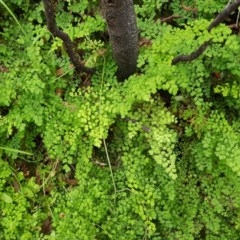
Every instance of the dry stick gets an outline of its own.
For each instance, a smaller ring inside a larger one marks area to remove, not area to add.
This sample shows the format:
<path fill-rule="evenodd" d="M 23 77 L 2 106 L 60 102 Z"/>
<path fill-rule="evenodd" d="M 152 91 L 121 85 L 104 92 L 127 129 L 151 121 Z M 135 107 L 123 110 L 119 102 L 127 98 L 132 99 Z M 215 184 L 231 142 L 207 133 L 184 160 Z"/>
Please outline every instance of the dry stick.
<path fill-rule="evenodd" d="M 240 0 L 237 0 L 237 1 L 229 5 L 220 13 L 217 16 L 208 27 L 207 30 L 210 32 L 213 28 L 217 26 L 228 16 L 240 6 Z M 191 61 L 195 59 L 201 55 L 207 48 L 211 42 L 211 40 L 207 40 L 209 41 L 205 41 L 199 48 L 189 55 L 180 55 L 176 57 L 172 60 L 172 65 L 174 65 L 182 61 Z"/>
<path fill-rule="evenodd" d="M 181 16 L 179 15 L 173 15 L 175 14 L 172 15 L 161 19 L 161 22 L 167 22 L 172 20 L 176 18 L 181 18 Z"/>
<path fill-rule="evenodd" d="M 56 24 L 55 16 L 54 12 L 54 8 L 52 2 L 52 0 L 43 0 L 44 7 L 45 11 L 47 26 L 50 32 L 52 33 L 54 37 L 56 37 L 60 38 L 63 42 L 67 53 L 77 72 L 84 72 L 89 74 L 93 74 L 95 71 L 95 69 L 86 67 L 82 64 L 80 59 L 77 53 L 74 49 L 74 46 L 69 36 L 58 28 Z"/>

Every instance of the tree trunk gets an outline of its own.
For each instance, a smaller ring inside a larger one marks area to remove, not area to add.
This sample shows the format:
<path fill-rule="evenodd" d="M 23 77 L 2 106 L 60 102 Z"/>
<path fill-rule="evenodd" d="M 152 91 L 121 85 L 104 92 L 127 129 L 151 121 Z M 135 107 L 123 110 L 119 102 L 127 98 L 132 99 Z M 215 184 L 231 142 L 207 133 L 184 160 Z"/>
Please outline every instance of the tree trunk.
<path fill-rule="evenodd" d="M 107 23 L 110 40 L 113 50 L 113 57 L 116 62 L 118 69 L 116 74 L 119 81 L 122 81 L 126 79 L 136 71 L 138 52 L 138 31 L 136 21 L 136 16 L 134 10 L 133 0 L 101 0 L 102 13 Z"/>

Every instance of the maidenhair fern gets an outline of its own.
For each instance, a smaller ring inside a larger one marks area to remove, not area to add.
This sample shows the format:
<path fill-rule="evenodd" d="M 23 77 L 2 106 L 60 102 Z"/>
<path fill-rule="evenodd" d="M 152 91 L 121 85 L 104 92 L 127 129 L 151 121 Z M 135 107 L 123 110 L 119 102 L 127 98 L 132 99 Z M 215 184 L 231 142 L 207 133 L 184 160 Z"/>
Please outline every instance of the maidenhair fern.
<path fill-rule="evenodd" d="M 167 1 L 163 0 L 153 1 L 141 0 L 135 1 L 140 40 L 138 70 L 126 81 L 119 83 L 114 75 L 116 67 L 112 57 L 106 25 L 101 16 L 98 1 L 63 1 L 54 6 L 58 26 L 70 36 L 83 64 L 97 68 L 94 75 L 77 73 L 71 64 L 61 41 L 52 37 L 46 28 L 42 2 L 38 1 L 31 5 L 28 1 L 11 0 L 7 3 L 18 22 L 11 17 L 1 1 L 0 42 L 0 85 L 1 89 L 0 104 L 0 168 L 0 212 L 2 216 L 0 223 L 0 239 L 167 239 L 171 240 L 220 239 L 239 239 L 240 231 L 239 208 L 240 202 L 239 177 L 240 173 L 239 156 L 239 112 L 240 108 L 239 93 L 239 61 L 240 57 L 239 48 L 240 40 L 231 24 L 235 23 L 234 14 L 217 27 L 207 31 L 212 20 L 226 5 L 228 1 Z M 172 63 L 175 57 L 182 54 L 190 54 L 207 41 L 211 42 L 205 52 L 193 61 Z M 18 21 L 27 35 L 19 28 Z"/>

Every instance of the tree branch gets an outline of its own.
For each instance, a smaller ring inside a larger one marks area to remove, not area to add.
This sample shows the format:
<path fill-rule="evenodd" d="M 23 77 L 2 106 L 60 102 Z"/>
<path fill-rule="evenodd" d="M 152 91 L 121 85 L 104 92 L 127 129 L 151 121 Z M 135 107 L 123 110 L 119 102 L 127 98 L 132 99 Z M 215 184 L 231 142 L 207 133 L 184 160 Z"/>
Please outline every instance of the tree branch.
<path fill-rule="evenodd" d="M 67 53 L 77 72 L 84 72 L 89 74 L 93 74 L 95 71 L 95 69 L 86 67 L 82 64 L 80 59 L 77 53 L 74 49 L 74 46 L 69 36 L 57 27 L 55 18 L 54 9 L 52 2 L 52 0 L 43 0 L 44 7 L 46 18 L 47 26 L 49 30 L 53 35 L 55 37 L 56 37 L 60 38 L 63 42 Z"/>
<path fill-rule="evenodd" d="M 210 32 L 212 29 L 213 28 L 217 26 L 227 17 L 234 11 L 237 10 L 240 5 L 240 0 L 236 0 L 234 3 L 230 4 L 221 12 L 217 15 L 217 16 L 212 22 L 209 26 L 207 30 Z"/>
<path fill-rule="evenodd" d="M 228 5 L 224 10 L 217 15 L 217 16 L 211 23 L 208 27 L 207 29 L 209 32 L 214 28 L 216 27 L 228 16 L 240 6 L 240 0 L 237 0 L 237 1 L 233 3 Z M 207 48 L 210 45 L 211 41 L 211 40 L 204 42 L 200 47 L 189 55 L 179 55 L 175 57 L 172 61 L 172 65 L 174 65 L 181 61 L 191 61 L 199 57 Z"/>
<path fill-rule="evenodd" d="M 209 45 L 211 41 L 211 40 L 204 42 L 200 47 L 189 55 L 179 55 L 175 57 L 172 61 L 172 65 L 174 65 L 181 61 L 191 61 L 197 58 L 206 50 Z"/>

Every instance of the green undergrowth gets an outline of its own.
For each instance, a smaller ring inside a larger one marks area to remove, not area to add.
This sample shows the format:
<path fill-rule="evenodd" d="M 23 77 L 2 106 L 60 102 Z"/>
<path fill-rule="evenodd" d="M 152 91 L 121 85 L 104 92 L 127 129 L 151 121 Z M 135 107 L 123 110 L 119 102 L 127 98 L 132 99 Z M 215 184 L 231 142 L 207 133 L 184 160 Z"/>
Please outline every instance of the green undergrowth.
<path fill-rule="evenodd" d="M 116 70 L 106 32 L 106 25 L 100 14 L 98 1 L 63 1 L 57 5 L 56 14 L 58 24 L 73 40 L 85 64 L 91 67 L 96 67 L 97 71 L 93 76 L 75 73 L 60 40 L 53 38 L 46 28 L 42 2 L 37 2 L 12 0 L 6 3 L 11 12 L 0 2 L 0 9 L 3 13 L 0 17 L 0 136 L 0 211 L 2 219 L 0 223 L 0 239 L 105 239 L 151 239 L 155 240 L 236 239 L 240 238 L 239 204 L 240 165 L 239 78 L 240 40 L 225 23 L 208 33 L 206 29 L 215 15 L 226 5 L 225 1 L 153 1 L 136 1 L 135 5 L 142 44 L 140 49 L 137 73 L 123 83 L 118 83 L 114 74 Z M 193 61 L 171 65 L 173 58 L 180 54 L 190 54 L 207 40 L 211 40 L 210 46 L 200 57 Z M 171 14 L 182 16 L 169 23 L 160 21 Z"/>

